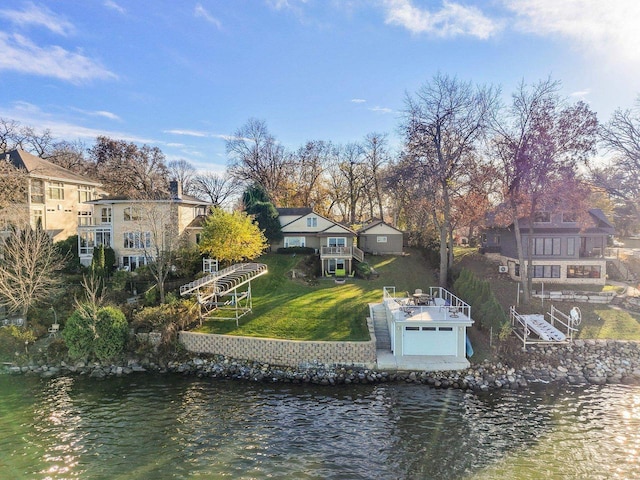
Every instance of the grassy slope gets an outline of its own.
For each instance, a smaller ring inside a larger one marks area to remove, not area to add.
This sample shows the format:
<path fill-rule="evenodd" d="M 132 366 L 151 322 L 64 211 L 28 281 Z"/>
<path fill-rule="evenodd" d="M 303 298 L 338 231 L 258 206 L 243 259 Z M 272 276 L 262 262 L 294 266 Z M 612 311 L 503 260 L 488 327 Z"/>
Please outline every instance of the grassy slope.
<path fill-rule="evenodd" d="M 582 313 L 582 321 L 577 338 L 586 339 L 640 340 L 640 316 L 623 310 L 599 304 L 578 303 L 579 307 Z M 459 251 L 457 256 L 459 264 L 471 270 L 479 277 L 490 281 L 492 290 L 507 313 L 510 305 L 515 305 L 517 296 L 517 284 L 506 275 L 498 273 L 496 264 L 492 263 L 472 249 Z M 541 299 L 532 299 L 529 305 L 520 305 L 516 307 L 519 313 L 540 313 L 549 311 L 550 305 L 548 298 L 543 306 Z M 554 290 L 588 290 L 592 291 L 609 290 L 609 286 L 604 287 L 563 285 L 553 287 Z M 574 304 L 570 302 L 557 302 L 553 305 L 566 314 Z M 533 288 L 541 288 L 535 284 Z"/>
<path fill-rule="evenodd" d="M 269 273 L 252 281 L 253 312 L 240 319 L 240 324 L 237 328 L 234 320 L 209 320 L 197 331 L 201 332 L 301 340 L 363 341 L 369 338 L 366 323 L 369 303 L 381 302 L 383 286 L 395 286 L 398 292 L 411 291 L 417 288 L 427 289 L 437 284 L 436 276 L 419 252 L 411 250 L 409 256 L 367 256 L 367 261 L 381 274 L 378 278 L 370 280 L 351 278 L 343 285 L 336 285 L 332 279 L 320 279 L 314 286 L 290 277 L 291 270 L 300 266 L 301 256 L 267 254 L 257 261 L 269 264 Z M 579 304 L 584 318 L 577 338 L 621 339 L 640 340 L 640 316 L 602 305 Z M 456 252 L 456 260 L 459 265 L 470 269 L 480 277 L 490 281 L 492 290 L 506 311 L 516 302 L 517 285 L 504 274 L 499 274 L 495 265 L 472 249 L 463 249 Z M 479 331 L 475 325 L 468 332 L 477 353 L 473 360 L 489 354 L 489 332 Z M 517 306 L 520 313 L 538 313 L 548 311 L 549 301 L 542 305 L 541 300 L 533 299 L 528 306 Z M 566 313 L 574 305 L 560 302 L 555 306 Z"/>
<path fill-rule="evenodd" d="M 269 265 L 269 273 L 252 281 L 253 312 L 240 319 L 240 324 L 237 328 L 234 320 L 207 320 L 203 326 L 197 330 L 201 332 L 301 340 L 347 340 L 360 341 L 370 339 L 365 321 L 368 314 L 368 303 L 382 301 L 382 286 L 395 286 L 398 291 L 413 291 L 416 287 L 425 289 L 433 284 L 434 275 L 418 253 L 403 257 L 385 256 L 367 257 L 368 261 L 380 275 L 377 279 L 369 280 L 350 278 L 342 285 L 335 284 L 334 279 L 320 279 L 314 286 L 290 277 L 290 271 L 302 261 L 300 256 L 268 254 L 257 260 Z"/>

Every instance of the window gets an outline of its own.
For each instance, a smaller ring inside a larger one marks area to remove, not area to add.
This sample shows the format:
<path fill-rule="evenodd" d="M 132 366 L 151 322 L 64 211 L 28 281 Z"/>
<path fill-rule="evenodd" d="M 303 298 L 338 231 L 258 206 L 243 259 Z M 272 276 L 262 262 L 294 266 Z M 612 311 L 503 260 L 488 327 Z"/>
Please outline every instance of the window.
<path fill-rule="evenodd" d="M 534 265 L 533 268 L 533 278 L 560 278 L 560 265 Z"/>
<path fill-rule="evenodd" d="M 44 184 L 43 180 L 39 180 L 33 179 L 31 182 L 31 203 L 44 203 Z"/>
<path fill-rule="evenodd" d="M 307 227 L 317 227 L 317 217 L 308 217 L 307 220 Z"/>
<path fill-rule="evenodd" d="M 332 274 L 336 272 L 336 270 L 344 270 L 346 269 L 345 260 L 343 259 L 328 259 L 327 264 L 328 273 L 332 273 Z"/>
<path fill-rule="evenodd" d="M 91 187 L 85 186 L 78 186 L 78 199 L 80 203 L 82 203 L 87 202 L 92 200 L 92 191 Z"/>
<path fill-rule="evenodd" d="M 125 207 L 123 216 L 123 220 L 126 221 L 139 221 L 141 218 L 140 213 L 140 209 L 136 207 Z"/>
<path fill-rule="evenodd" d="M 134 249 L 150 248 L 151 244 L 151 232 L 124 232 L 123 236 L 124 240 L 123 247 L 127 249 Z"/>
<path fill-rule="evenodd" d="M 377 236 L 376 240 L 378 244 L 379 243 L 387 243 L 387 236 Z"/>
<path fill-rule="evenodd" d="M 92 212 L 88 211 L 79 211 L 78 214 L 78 225 L 81 226 L 91 225 L 92 216 Z"/>
<path fill-rule="evenodd" d="M 550 212 L 536 212 L 534 215 L 534 222 L 539 223 L 550 223 L 551 219 Z"/>
<path fill-rule="evenodd" d="M 577 221 L 577 217 L 575 213 L 570 213 L 564 212 L 562 215 L 562 222 L 565 223 L 574 223 Z"/>
<path fill-rule="evenodd" d="M 344 237 L 329 237 L 328 240 L 328 246 L 331 247 L 345 247 L 346 245 L 346 238 Z"/>
<path fill-rule="evenodd" d="M 80 232 L 79 237 L 79 251 L 80 255 L 91 255 L 93 251 L 94 247 L 102 245 L 109 248 L 111 245 L 111 232 L 107 230 L 88 231 Z"/>
<path fill-rule="evenodd" d="M 533 251 L 533 255 L 542 255 L 547 256 L 554 255 L 560 255 L 561 251 L 560 247 L 561 243 L 560 238 L 553 238 L 547 237 L 545 238 L 534 238 Z"/>
<path fill-rule="evenodd" d="M 285 237 L 284 240 L 284 246 L 285 248 L 294 247 L 305 247 L 305 241 L 306 241 L 305 237 Z"/>
<path fill-rule="evenodd" d="M 501 241 L 500 235 L 494 235 L 493 238 L 493 245 L 498 246 L 500 245 L 500 239 Z"/>
<path fill-rule="evenodd" d="M 567 268 L 567 278 L 601 278 L 601 267 L 598 265 L 569 265 Z"/>
<path fill-rule="evenodd" d="M 195 243 L 198 244 L 200 243 L 201 239 L 201 233 L 196 233 L 195 236 Z"/>
<path fill-rule="evenodd" d="M 43 210 L 38 208 L 39 209 L 33 209 L 31 213 L 32 217 L 32 222 L 34 227 L 38 226 L 38 225 L 42 226 L 43 224 Z"/>
<path fill-rule="evenodd" d="M 111 207 L 102 207 L 101 210 L 101 223 L 111 223 L 111 216 L 112 214 Z"/>
<path fill-rule="evenodd" d="M 129 271 L 133 271 L 138 267 L 146 265 L 146 258 L 143 256 L 122 256 L 122 264 L 124 268 L 131 270 Z"/>
<path fill-rule="evenodd" d="M 575 256 L 575 240 L 577 240 L 573 237 L 569 237 L 571 238 L 567 238 L 567 255 L 570 256 Z"/>
<path fill-rule="evenodd" d="M 64 200 L 64 184 L 61 182 L 49 182 L 47 189 L 47 198 L 53 200 Z"/>

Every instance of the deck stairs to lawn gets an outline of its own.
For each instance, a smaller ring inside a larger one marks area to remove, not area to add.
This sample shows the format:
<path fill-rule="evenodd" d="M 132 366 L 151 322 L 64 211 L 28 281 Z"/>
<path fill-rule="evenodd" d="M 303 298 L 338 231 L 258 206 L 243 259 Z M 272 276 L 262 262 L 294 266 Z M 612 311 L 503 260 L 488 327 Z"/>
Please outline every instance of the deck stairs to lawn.
<path fill-rule="evenodd" d="M 386 310 L 384 304 L 377 304 L 372 306 L 371 311 L 373 318 L 375 337 L 376 335 L 376 349 L 379 350 L 391 351 L 390 337 L 387 324 Z"/>
<path fill-rule="evenodd" d="M 631 271 L 626 263 L 616 258 L 607 259 L 607 271 L 612 273 L 620 280 L 625 281 L 635 281 L 635 274 Z M 611 270 L 612 269 L 615 271 L 611 272 Z"/>

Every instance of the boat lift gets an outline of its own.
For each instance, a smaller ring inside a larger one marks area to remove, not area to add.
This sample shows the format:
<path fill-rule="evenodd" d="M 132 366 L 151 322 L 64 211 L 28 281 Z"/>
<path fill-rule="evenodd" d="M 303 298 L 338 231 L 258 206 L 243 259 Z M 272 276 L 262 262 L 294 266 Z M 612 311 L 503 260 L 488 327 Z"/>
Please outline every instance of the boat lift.
<path fill-rule="evenodd" d="M 233 265 L 222 270 L 217 271 L 180 287 L 180 296 L 195 296 L 199 307 L 199 317 L 201 325 L 204 318 L 210 317 L 223 320 L 235 319 L 238 326 L 238 319 L 252 311 L 251 280 L 267 273 L 267 265 L 258 263 L 244 263 Z M 224 312 L 233 312 L 228 315 Z"/>
<path fill-rule="evenodd" d="M 545 314 L 549 316 L 549 321 L 545 320 L 545 315 L 539 314 L 520 314 L 516 311 L 514 306 L 510 306 L 510 318 L 513 333 L 523 342 L 523 350 L 526 350 L 526 345 L 539 344 L 564 344 L 572 342 L 575 334 L 581 321 L 581 313 L 579 308 L 575 306 L 571 309 L 568 315 L 551 305 L 551 310 Z"/>

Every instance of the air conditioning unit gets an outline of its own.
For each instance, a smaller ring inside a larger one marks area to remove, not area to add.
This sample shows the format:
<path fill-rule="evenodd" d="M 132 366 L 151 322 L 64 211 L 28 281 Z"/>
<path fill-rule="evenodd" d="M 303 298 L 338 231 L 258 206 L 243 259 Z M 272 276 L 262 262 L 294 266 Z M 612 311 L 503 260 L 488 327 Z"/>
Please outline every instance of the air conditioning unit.
<path fill-rule="evenodd" d="M 508 273 L 508 266 L 500 265 L 498 268 L 499 273 Z"/>

